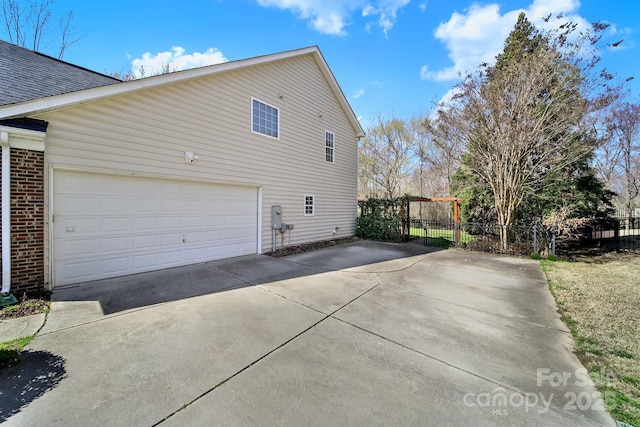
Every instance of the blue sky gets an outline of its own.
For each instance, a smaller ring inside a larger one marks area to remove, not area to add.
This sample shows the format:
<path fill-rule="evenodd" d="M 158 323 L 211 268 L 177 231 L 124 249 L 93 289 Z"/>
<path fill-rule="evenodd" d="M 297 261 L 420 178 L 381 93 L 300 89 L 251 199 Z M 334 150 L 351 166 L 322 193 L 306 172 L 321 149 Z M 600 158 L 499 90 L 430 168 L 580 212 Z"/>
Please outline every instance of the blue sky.
<path fill-rule="evenodd" d="M 636 100 L 640 91 L 640 2 L 636 0 L 505 0 L 499 1 L 437 0 L 203 0 L 177 2 L 160 0 L 95 2 L 83 0 L 54 0 L 53 9 L 55 17 L 71 10 L 81 40 L 67 51 L 64 60 L 101 72 L 125 72 L 144 63 L 146 71 L 152 71 L 154 64 L 169 63 L 172 68 L 178 69 L 244 58 L 314 45 L 319 46 L 353 108 L 365 128 L 375 115 L 407 119 L 420 114 L 428 113 L 456 82 L 456 73 L 471 70 L 484 61 L 490 62 L 500 50 L 520 11 L 524 11 L 532 22 L 540 24 L 543 16 L 562 12 L 564 16 L 583 25 L 600 20 L 612 23 L 603 41 L 611 43 L 625 39 L 618 48 L 602 48 L 603 65 L 620 77 L 637 76 L 630 86 Z"/>

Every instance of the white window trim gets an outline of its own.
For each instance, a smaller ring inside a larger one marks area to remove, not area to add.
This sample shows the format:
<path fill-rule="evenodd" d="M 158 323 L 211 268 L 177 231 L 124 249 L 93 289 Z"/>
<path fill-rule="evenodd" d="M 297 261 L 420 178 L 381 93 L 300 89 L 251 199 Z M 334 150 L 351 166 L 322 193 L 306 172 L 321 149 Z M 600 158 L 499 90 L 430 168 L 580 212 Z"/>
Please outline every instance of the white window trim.
<path fill-rule="evenodd" d="M 335 132 L 329 131 L 330 130 L 325 130 L 324 143 L 324 149 L 325 161 L 326 163 L 335 164 L 336 160 L 336 137 Z M 327 134 L 331 134 L 333 137 L 332 157 L 332 161 L 327 161 L 326 159 L 326 155 L 327 143 L 326 145 L 327 138 Z"/>
<path fill-rule="evenodd" d="M 277 140 L 281 139 L 280 138 L 281 131 L 280 118 L 281 116 L 280 112 L 280 108 L 254 97 L 251 97 L 250 107 L 251 123 L 251 132 L 258 135 Z M 275 137 L 262 133 L 254 131 L 254 122 L 253 105 L 254 101 L 256 101 L 275 109 L 278 111 L 277 124 L 278 129 L 277 132 L 278 137 Z"/>
<path fill-rule="evenodd" d="M 315 196 L 311 194 L 306 194 L 305 196 L 304 194 L 303 205 L 303 210 L 304 216 L 310 217 L 315 215 Z M 307 213 L 307 198 L 311 197 L 312 202 L 311 206 L 312 210 L 312 213 Z"/>

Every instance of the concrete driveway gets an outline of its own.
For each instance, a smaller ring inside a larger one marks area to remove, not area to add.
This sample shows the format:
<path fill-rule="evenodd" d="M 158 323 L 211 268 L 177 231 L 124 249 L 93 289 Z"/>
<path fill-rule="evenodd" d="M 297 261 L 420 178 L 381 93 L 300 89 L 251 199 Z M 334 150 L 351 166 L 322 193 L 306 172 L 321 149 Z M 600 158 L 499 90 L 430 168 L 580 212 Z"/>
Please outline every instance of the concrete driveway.
<path fill-rule="evenodd" d="M 505 425 L 567 426 L 586 425 L 614 425 L 571 348 L 571 336 L 559 319 L 539 265 L 535 261 L 455 251 L 430 251 L 419 246 L 362 242 L 276 259 L 265 256 L 250 256 L 56 289 L 52 313 L 18 366 L 0 371 L 0 421 L 12 425 L 110 426 L 259 425 Z"/>

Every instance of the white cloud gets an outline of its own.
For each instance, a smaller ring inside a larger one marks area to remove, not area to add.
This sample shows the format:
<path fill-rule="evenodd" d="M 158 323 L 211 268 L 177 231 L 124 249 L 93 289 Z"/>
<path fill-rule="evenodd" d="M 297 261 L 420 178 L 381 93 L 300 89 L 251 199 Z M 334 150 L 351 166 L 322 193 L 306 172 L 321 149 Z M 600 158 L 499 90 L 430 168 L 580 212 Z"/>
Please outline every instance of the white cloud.
<path fill-rule="evenodd" d="M 435 32 L 435 38 L 444 43 L 453 64 L 448 67 L 435 71 L 425 64 L 421 69 L 421 77 L 428 80 L 443 81 L 455 80 L 461 74 L 473 71 L 482 63 L 494 63 L 496 55 L 501 52 L 504 46 L 504 41 L 513 28 L 520 13 L 525 12 L 529 20 L 538 27 L 549 29 L 558 25 L 561 21 L 551 20 L 546 24 L 543 19 L 550 14 L 556 16 L 561 13 L 565 16 L 563 20 L 576 22 L 582 26 L 589 26 L 588 22 L 581 17 L 575 14 L 581 4 L 576 0 L 536 0 L 526 9 L 518 9 L 501 13 L 499 4 L 474 4 L 462 13 L 454 12 L 448 21 L 439 25 Z"/>
<path fill-rule="evenodd" d="M 397 18 L 397 12 L 402 8 L 408 4 L 410 0 L 379 0 L 376 6 L 369 4 L 363 9 L 362 14 L 363 17 L 372 16 L 378 16 L 377 24 L 386 35 L 392 28 Z"/>
<path fill-rule="evenodd" d="M 346 28 L 351 24 L 351 17 L 355 12 L 360 10 L 363 17 L 371 17 L 376 19 L 375 23 L 387 34 L 393 26 L 397 18 L 397 11 L 408 4 L 410 0 L 375 0 L 371 2 L 364 0 L 256 0 L 259 5 L 265 7 L 274 7 L 285 10 L 290 10 L 300 18 L 308 21 L 310 27 L 319 32 L 325 34 L 343 36 L 347 34 Z M 372 23 L 367 23 L 365 27 L 370 28 Z"/>
<path fill-rule="evenodd" d="M 153 55 L 149 52 L 143 54 L 141 58 L 137 58 L 132 61 L 132 72 L 137 78 L 146 77 L 162 73 L 168 69 L 171 72 L 211 65 L 222 63 L 228 61 L 221 51 L 215 48 L 210 48 L 203 52 L 194 52 L 186 55 L 184 47 L 174 46 L 171 51 L 159 52 Z"/>
<path fill-rule="evenodd" d="M 359 98 L 363 95 L 364 95 L 365 91 L 364 89 L 360 89 L 356 91 L 355 91 L 352 96 L 354 99 L 358 99 Z"/>

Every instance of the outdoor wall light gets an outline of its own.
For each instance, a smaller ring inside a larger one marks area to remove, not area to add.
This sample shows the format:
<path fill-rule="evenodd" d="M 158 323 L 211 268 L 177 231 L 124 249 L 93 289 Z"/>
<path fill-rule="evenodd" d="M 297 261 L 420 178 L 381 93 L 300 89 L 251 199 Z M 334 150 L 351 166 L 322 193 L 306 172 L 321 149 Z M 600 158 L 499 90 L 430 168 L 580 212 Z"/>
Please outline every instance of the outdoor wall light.
<path fill-rule="evenodd" d="M 198 158 L 198 156 L 192 152 L 185 152 L 185 163 L 189 164 L 193 164 Z"/>

